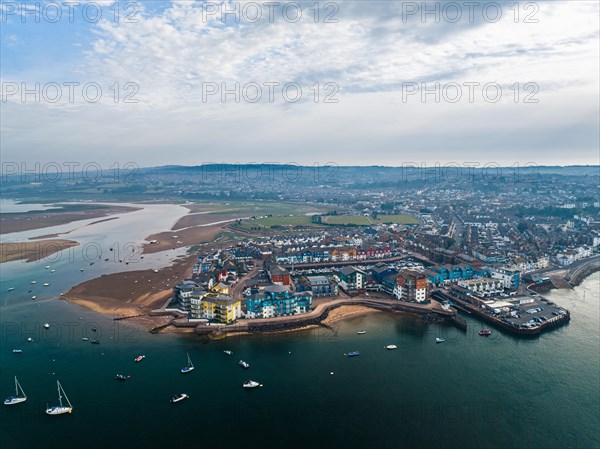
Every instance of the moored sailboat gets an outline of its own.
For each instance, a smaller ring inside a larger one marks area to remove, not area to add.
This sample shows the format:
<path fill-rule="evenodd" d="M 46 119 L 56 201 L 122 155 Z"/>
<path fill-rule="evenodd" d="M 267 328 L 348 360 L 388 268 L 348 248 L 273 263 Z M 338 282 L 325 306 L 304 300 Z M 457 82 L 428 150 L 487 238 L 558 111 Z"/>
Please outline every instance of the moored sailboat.
<path fill-rule="evenodd" d="M 4 405 L 12 405 L 23 402 L 27 400 L 27 397 L 17 379 L 15 375 L 15 396 L 10 396 L 4 401 Z"/>
<path fill-rule="evenodd" d="M 194 367 L 189 356 L 189 353 L 187 354 L 188 362 L 187 366 L 186 366 L 181 369 L 181 373 L 188 373 L 194 370 Z"/>
<path fill-rule="evenodd" d="M 57 379 L 57 385 L 59 405 L 55 406 L 47 407 L 46 414 L 51 415 L 58 415 L 68 413 L 72 413 L 73 408 L 66 394 L 59 381 Z M 63 395 L 67 402 L 68 406 L 64 406 L 62 401 Z"/>

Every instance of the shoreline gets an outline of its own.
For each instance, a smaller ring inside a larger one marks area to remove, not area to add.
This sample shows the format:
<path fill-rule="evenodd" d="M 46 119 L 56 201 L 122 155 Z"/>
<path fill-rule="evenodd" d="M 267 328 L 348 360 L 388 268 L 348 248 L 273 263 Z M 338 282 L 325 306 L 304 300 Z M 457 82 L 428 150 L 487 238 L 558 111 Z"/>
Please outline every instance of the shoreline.
<path fill-rule="evenodd" d="M 29 263 L 44 259 L 54 254 L 69 248 L 79 246 L 80 242 L 64 239 L 49 239 L 45 240 L 28 241 L 8 243 L 0 243 L 0 263 L 24 260 L 27 263 Z"/>
<path fill-rule="evenodd" d="M 120 318 L 143 315 L 150 317 L 148 321 L 158 321 L 163 322 L 164 318 L 148 316 L 150 311 L 163 305 L 167 298 L 172 295 L 172 285 L 191 272 L 196 259 L 196 255 L 188 255 L 177 258 L 171 266 L 162 268 L 156 271 L 150 269 L 115 273 L 98 277 L 76 285 L 60 296 L 59 299 L 76 304 L 98 313 L 116 318 Z M 148 290 L 148 284 L 153 285 L 152 290 Z"/>

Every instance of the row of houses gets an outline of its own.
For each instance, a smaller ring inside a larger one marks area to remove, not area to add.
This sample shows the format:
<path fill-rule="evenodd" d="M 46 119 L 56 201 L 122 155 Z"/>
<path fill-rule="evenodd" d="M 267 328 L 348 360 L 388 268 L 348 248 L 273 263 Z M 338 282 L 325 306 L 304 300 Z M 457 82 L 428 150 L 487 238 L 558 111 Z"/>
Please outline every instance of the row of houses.
<path fill-rule="evenodd" d="M 466 264 L 433 266 L 425 270 L 405 269 L 400 270 L 385 264 L 379 264 L 370 268 L 370 272 L 351 266 L 345 267 L 337 271 L 340 287 L 347 292 L 366 290 L 372 290 L 383 291 L 399 300 L 421 302 L 428 300 L 429 291 L 438 286 L 453 283 L 464 282 L 476 291 L 500 292 L 506 289 L 515 290 L 519 288 L 521 280 L 521 271 L 515 268 L 477 267 Z"/>
<path fill-rule="evenodd" d="M 312 307 L 312 291 L 292 292 L 288 286 L 280 285 L 272 285 L 262 288 L 256 288 L 245 301 L 246 305 L 245 314 L 242 309 L 242 301 L 229 297 L 229 287 L 222 283 L 217 284 L 208 292 L 192 280 L 186 280 L 173 287 L 173 298 L 179 310 L 188 313 L 190 319 L 204 319 L 225 324 L 230 324 L 241 318 L 268 318 L 300 314 L 309 312 Z"/>
<path fill-rule="evenodd" d="M 382 290 L 400 300 L 412 302 L 425 302 L 428 298 L 428 280 L 425 274 L 414 270 L 405 269 L 400 271 L 382 264 L 371 268 L 371 273 L 368 274 L 364 271 L 352 266 L 342 268 L 337 272 L 340 287 L 346 291 L 357 291 L 369 289 L 376 290 Z"/>
<path fill-rule="evenodd" d="M 289 264 L 312 263 L 360 260 L 365 260 L 382 259 L 398 255 L 400 250 L 387 247 L 370 247 L 366 249 L 358 247 L 334 248 L 321 248 L 307 249 L 300 251 L 287 251 L 281 254 L 275 255 L 276 262 L 282 264 Z"/>

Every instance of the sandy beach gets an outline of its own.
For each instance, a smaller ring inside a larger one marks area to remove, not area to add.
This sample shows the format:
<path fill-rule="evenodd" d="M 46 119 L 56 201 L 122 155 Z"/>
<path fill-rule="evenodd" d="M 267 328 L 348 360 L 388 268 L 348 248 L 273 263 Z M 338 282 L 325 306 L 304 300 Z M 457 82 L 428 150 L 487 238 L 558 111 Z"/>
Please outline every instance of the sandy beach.
<path fill-rule="evenodd" d="M 347 305 L 336 308 L 330 311 L 328 316 L 321 322 L 326 325 L 330 325 L 336 322 L 368 314 L 377 313 L 381 313 L 383 311 L 372 308 L 360 305 Z"/>
<path fill-rule="evenodd" d="M 75 303 L 99 313 L 121 317 L 145 314 L 155 308 L 162 306 L 167 299 L 171 297 L 173 284 L 190 275 L 197 256 L 191 255 L 177 259 L 172 266 L 160 269 L 156 273 L 152 270 L 143 270 L 110 274 L 80 284 L 72 288 L 60 298 Z M 156 321 L 153 316 L 152 322 Z"/>
<path fill-rule="evenodd" d="M 27 263 L 47 258 L 53 254 L 68 248 L 80 245 L 76 241 L 61 239 L 49 239 L 42 240 L 8 243 L 0 243 L 0 263 L 18 260 L 25 260 Z"/>

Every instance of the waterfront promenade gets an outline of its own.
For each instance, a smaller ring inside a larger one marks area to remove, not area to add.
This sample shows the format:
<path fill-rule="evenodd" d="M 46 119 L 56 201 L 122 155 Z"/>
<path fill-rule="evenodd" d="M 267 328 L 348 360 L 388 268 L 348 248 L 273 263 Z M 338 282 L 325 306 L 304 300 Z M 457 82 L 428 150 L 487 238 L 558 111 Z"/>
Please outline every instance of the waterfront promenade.
<path fill-rule="evenodd" d="M 340 298 L 318 304 L 312 311 L 304 314 L 272 318 L 242 319 L 233 324 L 228 325 L 220 324 L 209 324 L 205 322 L 191 321 L 186 318 L 176 318 L 171 323 L 177 327 L 194 327 L 197 334 L 209 334 L 215 331 L 226 333 L 251 332 L 287 330 L 300 328 L 313 325 L 319 325 L 326 318 L 330 311 L 343 306 L 363 306 L 383 311 L 411 313 L 424 316 L 428 316 L 432 319 L 442 320 L 453 317 L 456 312 L 452 309 L 443 309 L 436 300 L 426 304 L 410 303 L 396 300 L 372 299 L 365 297 L 356 297 L 354 298 Z"/>

